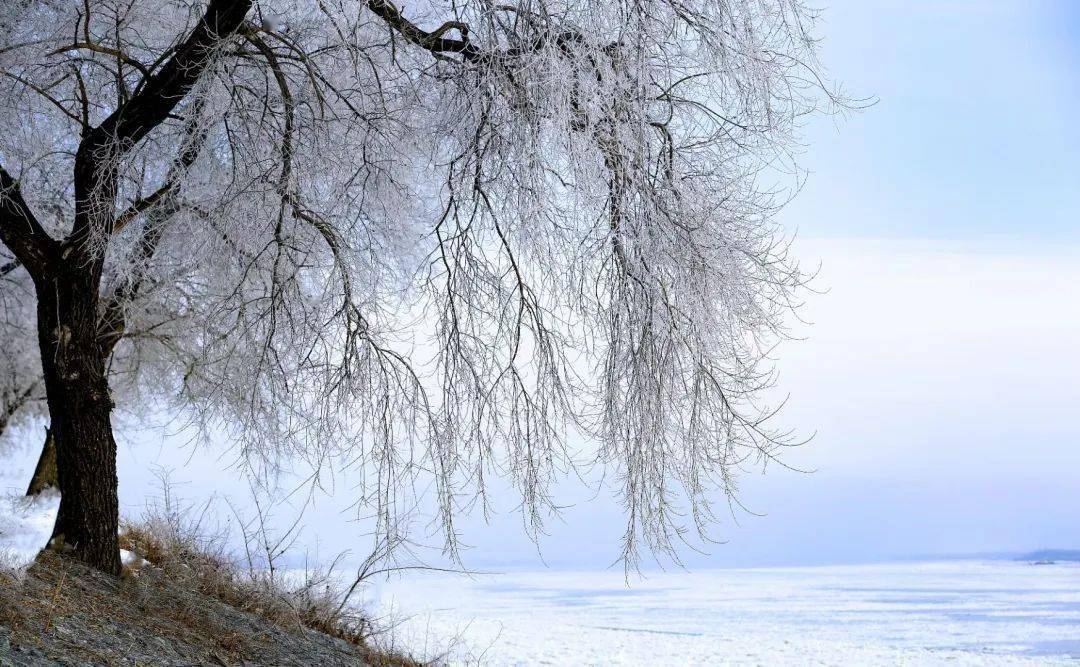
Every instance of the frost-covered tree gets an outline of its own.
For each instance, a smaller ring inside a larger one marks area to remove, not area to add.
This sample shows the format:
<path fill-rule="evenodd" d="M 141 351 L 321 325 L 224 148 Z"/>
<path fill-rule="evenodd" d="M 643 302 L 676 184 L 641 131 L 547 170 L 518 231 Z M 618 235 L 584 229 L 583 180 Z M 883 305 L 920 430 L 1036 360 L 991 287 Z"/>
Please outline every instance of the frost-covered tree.
<path fill-rule="evenodd" d="M 33 307 L 33 286 L 25 272 L 16 271 L 17 263 L 0 245 L 0 346 L 0 454 L 10 444 L 12 428 L 16 425 L 40 416 L 44 410 L 45 391 L 37 349 Z"/>
<path fill-rule="evenodd" d="M 23 432 L 20 428 L 37 421 L 46 414 L 45 388 L 37 346 L 34 307 L 34 287 L 26 271 L 19 271 L 19 263 L 0 245 L 0 339 L 3 343 L 0 347 L 0 457 L 15 443 L 17 433 Z M 39 461 L 28 487 L 27 494 L 37 494 L 45 489 L 57 486 L 55 462 L 55 441 L 47 432 Z"/>
<path fill-rule="evenodd" d="M 399 9 L 387 0 L 158 0 L 17 0 L 0 11 L 0 237 L 6 253 L 0 322 L 24 328 L 33 309 L 40 356 L 20 336 L 6 349 L 19 365 L 37 357 L 57 451 L 62 500 L 56 531 L 86 562 L 118 572 L 115 447 L 111 414 L 116 400 L 168 404 L 208 429 L 226 427 L 252 466 L 269 468 L 300 457 L 317 468 L 343 463 L 364 472 L 360 503 L 374 511 L 384 532 L 394 532 L 420 478 L 432 480 L 448 547 L 455 544 L 454 517 L 480 498 L 489 475 L 507 475 L 521 491 L 528 527 L 539 527 L 553 478 L 577 463 L 566 436 L 581 433 L 597 443 L 596 459 L 618 473 L 628 517 L 624 551 L 630 557 L 639 543 L 670 551 L 688 523 L 706 529 L 711 501 L 734 493 L 737 469 L 748 460 L 769 460 L 784 440 L 762 424 L 770 412 L 754 400 L 772 376 L 763 362 L 802 279 L 772 218 L 781 199 L 759 183 L 763 171 L 790 164 L 799 118 L 835 101 L 821 82 L 813 38 L 813 14 L 795 0 L 472 0 Z"/>

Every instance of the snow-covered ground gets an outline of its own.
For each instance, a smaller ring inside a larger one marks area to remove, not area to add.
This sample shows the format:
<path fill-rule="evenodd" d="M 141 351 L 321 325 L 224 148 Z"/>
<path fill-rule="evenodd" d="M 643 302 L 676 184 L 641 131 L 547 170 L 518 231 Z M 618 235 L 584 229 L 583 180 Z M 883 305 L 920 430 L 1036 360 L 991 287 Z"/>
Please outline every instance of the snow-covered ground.
<path fill-rule="evenodd" d="M 20 570 L 31 564 L 40 550 L 44 548 L 50 539 L 61 497 L 55 492 L 46 492 L 30 498 L 20 494 L 0 494 L 0 567 L 11 570 Z"/>
<path fill-rule="evenodd" d="M 46 547 L 51 537 L 60 503 L 60 494 L 56 491 L 47 491 L 32 497 L 14 493 L 0 494 L 0 569 L 17 572 L 30 566 L 40 551 Z M 124 565 L 137 568 L 145 566 L 149 562 L 132 552 L 120 549 L 121 560 Z"/>
<path fill-rule="evenodd" d="M 446 575 L 414 575 L 384 585 L 377 607 L 390 614 L 407 618 L 395 633 L 400 644 L 433 656 L 450 647 L 450 663 L 497 665 L 892 665 L 1075 664 L 1080 655 L 1080 566 L 1072 564 L 1038 565 L 1005 561 L 956 561 L 832 567 L 739 569 L 657 573 L 625 583 L 622 572 L 513 572 L 470 579 Z"/>

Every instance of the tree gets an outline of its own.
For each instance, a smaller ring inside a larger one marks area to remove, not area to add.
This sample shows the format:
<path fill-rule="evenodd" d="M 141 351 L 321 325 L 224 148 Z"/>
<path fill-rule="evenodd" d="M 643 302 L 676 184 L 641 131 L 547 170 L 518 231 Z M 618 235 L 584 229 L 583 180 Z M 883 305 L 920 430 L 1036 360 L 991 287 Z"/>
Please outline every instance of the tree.
<path fill-rule="evenodd" d="M 21 424 L 36 421 L 45 411 L 45 392 L 35 337 L 33 305 L 33 286 L 25 272 L 17 271 L 18 263 L 4 253 L 4 247 L 0 247 L 0 337 L 3 344 L 0 348 L 0 453 L 12 442 L 14 429 Z M 58 487 L 55 469 L 55 448 L 53 439 L 47 434 L 38 466 L 28 487 L 28 495 L 36 494 L 48 487 Z"/>
<path fill-rule="evenodd" d="M 773 458 L 785 438 L 763 424 L 770 412 L 754 403 L 773 375 L 762 363 L 803 280 L 772 217 L 781 200 L 757 181 L 779 162 L 789 164 L 800 117 L 835 101 L 821 82 L 813 40 L 813 14 L 793 0 L 585 0 L 454 3 L 430 8 L 425 29 L 386 0 L 284 3 L 224 0 L 165 2 L 30 0 L 2 9 L 0 60 L 0 239 L 32 290 L 4 291 L 6 322 L 32 307 L 62 497 L 56 532 L 81 558 L 105 571 L 118 572 L 114 400 L 166 403 L 208 429 L 227 425 L 251 466 L 269 469 L 300 456 L 319 468 L 344 462 L 368 472 L 360 504 L 374 509 L 383 533 L 394 532 L 417 477 L 432 478 L 448 549 L 457 544 L 454 517 L 482 496 L 486 476 L 505 474 L 519 487 L 530 528 L 552 507 L 548 483 L 576 461 L 566 434 L 581 432 L 598 443 L 597 459 L 619 473 L 628 519 L 623 555 L 632 558 L 639 543 L 670 552 L 685 530 L 678 507 L 686 504 L 699 531 L 707 528 L 714 493 L 733 495 L 740 464 Z"/>
<path fill-rule="evenodd" d="M 33 318 L 33 287 L 25 273 L 16 270 L 17 264 L 4 254 L 4 248 L 0 245 L 0 341 L 4 341 L 0 348 L 0 446 L 9 439 L 11 427 L 23 421 L 40 416 L 44 408 L 44 388 L 34 335 Z"/>

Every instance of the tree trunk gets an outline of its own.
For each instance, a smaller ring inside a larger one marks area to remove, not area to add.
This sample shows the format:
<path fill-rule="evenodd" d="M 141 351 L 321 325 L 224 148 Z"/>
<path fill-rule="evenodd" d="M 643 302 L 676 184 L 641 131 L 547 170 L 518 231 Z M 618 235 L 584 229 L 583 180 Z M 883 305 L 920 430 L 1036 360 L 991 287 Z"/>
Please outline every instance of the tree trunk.
<path fill-rule="evenodd" d="M 36 495 L 49 488 L 59 489 L 57 463 L 56 442 L 51 428 L 46 428 L 46 437 L 42 452 L 27 490 L 26 495 Z"/>
<path fill-rule="evenodd" d="M 54 533 L 55 543 L 71 548 L 79 559 L 108 573 L 119 574 L 121 569 L 119 554 L 116 448 L 111 425 L 112 402 L 106 377 L 104 357 L 97 336 L 98 295 L 94 275 L 74 266 L 37 281 L 39 342 L 56 454 L 61 501 Z"/>

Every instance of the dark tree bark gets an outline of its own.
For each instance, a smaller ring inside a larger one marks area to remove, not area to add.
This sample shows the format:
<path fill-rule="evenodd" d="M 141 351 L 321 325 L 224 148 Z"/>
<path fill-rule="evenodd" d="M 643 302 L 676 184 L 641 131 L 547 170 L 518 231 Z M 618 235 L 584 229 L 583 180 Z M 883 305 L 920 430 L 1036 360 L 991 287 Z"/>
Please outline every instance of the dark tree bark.
<path fill-rule="evenodd" d="M 116 447 L 111 424 L 112 403 L 105 371 L 108 352 L 115 341 L 102 343 L 102 331 L 123 331 L 123 321 L 100 322 L 100 292 L 104 253 L 93 251 L 90 238 L 107 238 L 115 229 L 116 171 L 109 167 L 169 116 L 186 96 L 211 61 L 213 49 L 240 29 L 253 0 L 210 0 L 202 19 L 157 71 L 145 78 L 130 98 L 94 129 L 86 125 L 75 159 L 73 178 L 76 208 L 70 234 L 62 242 L 50 237 L 22 197 L 17 179 L 0 166 L 0 238 L 30 274 L 36 287 L 39 343 L 56 456 L 61 502 L 54 535 L 83 561 L 108 573 L 119 574 L 121 566 L 119 555 Z"/>
<path fill-rule="evenodd" d="M 60 271 L 38 283 L 38 332 L 53 435 L 57 445 L 57 468 L 61 499 L 54 535 L 56 541 L 72 548 L 78 558 L 112 574 L 120 574 L 116 456 L 110 416 L 112 403 L 105 375 L 105 363 L 97 335 L 98 290 L 96 282 L 85 275 L 84 266 L 74 272 Z"/>
<path fill-rule="evenodd" d="M 45 440 L 42 451 L 26 493 L 27 496 L 37 495 L 48 488 L 59 489 L 57 466 L 57 454 L 56 441 L 51 428 L 47 428 Z"/>

